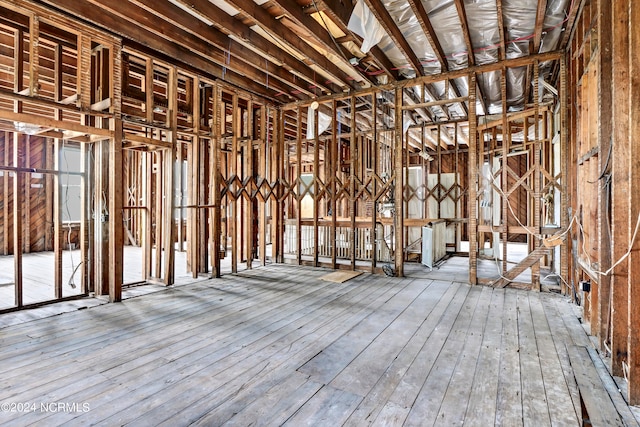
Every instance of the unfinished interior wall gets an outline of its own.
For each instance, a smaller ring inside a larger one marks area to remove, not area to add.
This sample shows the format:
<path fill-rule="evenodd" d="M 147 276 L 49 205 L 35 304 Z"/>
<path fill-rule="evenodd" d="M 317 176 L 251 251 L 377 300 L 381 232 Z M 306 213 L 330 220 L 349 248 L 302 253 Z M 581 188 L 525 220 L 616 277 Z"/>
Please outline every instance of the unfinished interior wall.
<path fill-rule="evenodd" d="M 585 318 L 593 335 L 598 338 L 602 355 L 609 360 L 612 373 L 620 378 L 630 404 L 640 404 L 640 366 L 638 355 L 640 338 L 637 281 L 640 265 L 637 261 L 638 193 L 633 187 L 638 181 L 638 102 L 640 94 L 637 87 L 638 31 L 640 16 L 634 4 L 627 0 L 586 2 L 582 5 L 569 50 L 570 126 L 571 191 L 573 224 L 570 241 L 571 255 L 568 276 L 577 300 L 584 308 Z"/>
<path fill-rule="evenodd" d="M 117 85 L 106 77 L 118 71 L 119 62 L 114 59 L 119 53 L 120 46 L 118 40 L 89 28 L 79 27 L 69 20 L 27 3 L 14 2 L 1 5 L 0 39 L 6 53 L 2 58 L 3 71 L 0 80 L 0 125 L 2 137 L 2 185 L 3 197 L 1 238 L 3 255 L 13 259 L 13 270 L 4 277 L 2 291 L 13 290 L 12 298 L 3 298 L 3 309 L 19 308 L 41 302 L 85 295 L 90 291 L 103 292 L 114 284 L 94 266 L 101 265 L 88 260 L 103 249 L 89 242 L 104 242 L 115 224 L 105 218 L 103 225 L 97 226 L 90 214 L 114 203 L 105 174 L 100 193 L 100 203 L 88 196 L 88 192 L 95 184 L 89 172 L 114 161 L 112 150 L 100 151 L 101 158 L 97 160 L 89 155 L 115 136 L 116 122 L 110 118 L 117 112 Z M 40 269 L 23 263 L 23 254 L 38 251 L 50 252 Z M 46 283 L 42 282 L 43 277 L 54 278 Z M 113 270 L 107 262 L 106 272 Z"/>

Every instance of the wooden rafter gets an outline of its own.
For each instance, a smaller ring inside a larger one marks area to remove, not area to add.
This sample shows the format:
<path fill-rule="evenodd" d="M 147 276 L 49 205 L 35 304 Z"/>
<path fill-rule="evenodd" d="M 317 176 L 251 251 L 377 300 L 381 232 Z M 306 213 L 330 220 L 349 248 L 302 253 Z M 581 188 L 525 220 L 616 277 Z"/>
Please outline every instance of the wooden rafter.
<path fill-rule="evenodd" d="M 227 58 L 233 57 L 241 60 L 245 64 L 236 64 L 246 70 L 248 65 L 253 68 L 258 64 L 262 65 L 263 70 L 276 79 L 307 95 L 313 94 L 304 82 L 297 79 L 284 68 L 272 63 L 268 65 L 263 57 L 241 45 L 237 42 L 229 39 L 228 34 L 213 26 L 208 26 L 204 22 L 196 21 L 172 3 L 149 0 L 130 0 L 130 2 L 139 6 L 157 17 L 168 20 L 177 27 L 196 36 L 220 49 L 223 53 L 228 52 Z M 242 27 L 241 23 L 218 9 L 219 15 L 224 17 L 219 21 L 225 22 L 230 21 L 236 21 L 238 25 Z M 310 69 L 303 70 L 299 67 L 298 72 L 311 78 L 313 74 Z M 287 63 L 298 65 L 300 62 L 291 57 Z M 217 9 L 213 4 L 207 1 L 206 3 Z M 245 32 L 251 31 L 247 27 Z M 192 4 L 193 9 L 197 6 Z M 228 16 L 228 20 L 223 18 Z"/>
<path fill-rule="evenodd" d="M 533 43 L 533 47 L 534 51 L 531 53 L 538 53 L 541 44 L 545 15 L 548 0 L 539 0 L 537 10 L 536 16 L 534 36 Z"/>
<path fill-rule="evenodd" d="M 214 23 L 214 26 L 227 35 L 231 35 L 238 39 L 250 45 L 264 57 L 268 57 L 282 64 L 285 69 L 303 77 L 309 83 L 314 83 L 314 73 L 311 69 L 292 55 L 282 50 L 275 47 L 273 43 L 251 29 L 240 21 L 231 16 L 207 0 L 180 0 L 184 5 L 190 7 L 193 12 Z M 330 92 L 339 90 L 339 85 L 324 84 L 324 82 L 316 82 L 315 84 L 323 90 Z M 236 47 L 232 41 L 226 40 L 229 45 L 229 51 L 234 52 L 242 49 L 238 46 Z M 155 9 L 157 3 L 153 0 L 136 0 L 144 3 Z M 308 83 L 304 90 L 309 91 Z"/>
<path fill-rule="evenodd" d="M 417 75 L 420 76 L 424 75 L 424 68 L 413 50 L 407 41 L 383 4 L 378 0 L 364 0 L 371 11 L 393 41 L 398 49 L 400 50 L 409 63 L 415 70 Z"/>
<path fill-rule="evenodd" d="M 446 56 L 438 39 L 434 29 L 421 1 L 422 0 L 409 0 L 409 3 L 419 23 L 437 58 L 441 65 L 442 70 L 445 72 L 449 70 L 448 64 Z M 450 84 L 457 98 L 461 98 L 461 93 L 455 81 L 451 79 Z M 460 104 L 465 112 L 465 114 L 468 114 L 468 110 L 465 103 L 461 102 Z M 445 114 L 449 120 L 451 115 L 445 110 Z M 445 97 L 449 97 L 447 93 Z"/>
<path fill-rule="evenodd" d="M 311 17 L 305 14 L 300 6 L 292 0 L 273 0 L 287 15 L 290 19 L 298 25 L 307 29 L 317 43 L 321 45 L 329 51 L 334 53 L 346 67 L 352 67 L 348 60 L 347 56 L 349 52 L 337 43 L 332 37 L 328 30 Z M 356 68 L 359 74 L 365 79 L 375 84 L 372 78 L 362 71 Z"/>
<path fill-rule="evenodd" d="M 435 31 L 425 10 L 421 0 L 407 0 L 416 17 L 425 35 L 444 71 L 448 71 L 448 66 L 445 54 L 440 43 L 437 38 Z"/>
<path fill-rule="evenodd" d="M 464 37 L 468 52 L 468 66 L 475 66 L 475 61 L 474 50 L 470 35 L 468 21 L 464 5 L 463 0 L 455 0 L 455 4 L 463 32 Z"/>
<path fill-rule="evenodd" d="M 174 27 L 169 30 L 169 34 L 159 35 L 146 28 L 133 24 L 129 21 L 107 10 L 84 1 L 68 0 L 43 0 L 44 2 L 63 10 L 74 16 L 83 16 L 85 20 L 120 35 L 127 40 L 135 40 L 134 44 L 140 44 L 173 58 L 178 58 L 184 63 L 201 70 L 206 70 L 212 75 L 218 78 L 223 78 L 222 69 L 214 62 L 210 56 L 203 57 L 202 53 L 199 54 L 189 45 L 196 42 L 190 42 L 185 45 L 172 38 L 185 33 L 178 28 Z M 265 87 L 259 84 L 253 79 L 229 69 L 224 75 L 225 81 L 273 100 L 274 91 L 265 90 Z M 209 55 L 211 46 L 203 43 L 199 46 L 209 46 L 205 55 Z M 119 3 L 113 6 L 119 8 L 124 5 Z"/>
<path fill-rule="evenodd" d="M 497 17 L 499 33 L 500 38 L 499 55 L 499 60 L 506 60 L 506 38 L 504 24 L 503 13 L 502 0 L 496 0 L 497 12 Z"/>
<path fill-rule="evenodd" d="M 362 38 L 348 30 L 347 24 L 353 10 L 353 6 L 334 0 L 316 0 L 313 4 L 317 5 L 319 9 L 331 18 L 335 24 L 339 26 L 343 32 L 350 34 L 361 43 Z M 397 80 L 398 76 L 398 71 L 388 58 L 378 46 L 373 46 L 369 53 L 376 65 L 385 72 L 388 77 L 393 81 Z"/>
<path fill-rule="evenodd" d="M 343 87 L 349 87 L 357 90 L 360 86 L 350 78 L 350 76 L 317 51 L 312 48 L 290 29 L 283 25 L 279 25 L 277 29 L 274 27 L 278 20 L 270 14 L 267 10 L 258 5 L 252 0 L 228 0 L 228 3 L 245 15 L 250 20 L 267 32 L 275 39 L 277 34 L 277 42 L 286 45 L 308 59 L 310 64 L 314 64 L 321 68 Z"/>

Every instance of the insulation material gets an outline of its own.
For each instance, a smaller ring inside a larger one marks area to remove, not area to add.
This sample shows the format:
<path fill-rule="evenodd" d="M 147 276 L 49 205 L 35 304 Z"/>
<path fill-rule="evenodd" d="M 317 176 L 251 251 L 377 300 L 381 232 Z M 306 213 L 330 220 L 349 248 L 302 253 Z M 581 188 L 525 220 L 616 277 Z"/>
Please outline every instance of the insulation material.
<path fill-rule="evenodd" d="M 509 112 L 523 109 L 525 101 L 524 96 L 526 90 L 525 86 L 526 82 L 525 76 L 526 78 L 527 67 L 520 67 L 516 68 L 511 68 L 507 69 L 507 80 L 509 83 L 507 86 L 507 103 Z"/>
<path fill-rule="evenodd" d="M 569 0 L 551 0 L 547 7 L 547 15 L 544 22 L 544 27 L 542 41 L 540 49 L 541 52 L 546 52 L 555 50 L 559 48 L 558 43 L 559 43 L 563 32 L 562 25 L 566 22 L 565 11 L 569 4 Z M 573 6 L 576 0 L 571 0 L 571 6 Z"/>
<path fill-rule="evenodd" d="M 440 65 L 421 27 L 408 2 L 392 0 L 383 0 L 383 4 L 396 24 L 411 48 L 421 62 L 426 73 L 431 74 L 437 73 L 441 71 Z M 402 55 L 402 61 L 410 70 L 414 71 L 405 58 Z"/>
<path fill-rule="evenodd" d="M 476 0 L 470 3 L 466 2 L 465 7 L 468 25 L 471 41 L 474 47 L 475 62 L 479 65 L 496 62 L 498 57 L 498 49 L 500 41 L 497 17 L 497 9 L 495 0 Z"/>
<path fill-rule="evenodd" d="M 361 47 L 361 51 L 366 54 L 374 46 L 380 42 L 385 35 L 385 31 L 368 7 L 364 4 L 363 0 L 358 0 L 354 8 L 348 24 L 348 29 L 359 35 L 364 39 Z"/>
<path fill-rule="evenodd" d="M 482 87 L 484 98 L 485 96 L 487 110 L 487 114 L 500 114 L 502 111 L 501 97 L 500 82 L 500 72 L 498 71 L 491 72 L 480 74 L 477 79 L 479 87 Z"/>
<path fill-rule="evenodd" d="M 315 110 L 308 106 L 307 113 L 307 131 L 306 135 L 307 139 L 314 139 L 315 137 L 314 133 L 315 123 Z M 322 112 L 318 111 L 318 135 L 320 135 L 326 131 L 330 127 L 332 120 L 330 116 Z"/>
<path fill-rule="evenodd" d="M 445 54 L 449 69 L 459 69 L 464 68 L 468 65 L 467 56 L 467 47 L 464 39 L 464 35 L 458 14 L 454 2 L 450 0 L 422 0 L 423 5 L 429 17 L 436 34 L 447 34 L 447 37 L 437 37 Z"/>
<path fill-rule="evenodd" d="M 535 23 L 537 11 L 537 0 L 503 0 L 503 16 L 505 28 L 509 31 L 505 35 L 507 43 L 506 50 L 506 58 L 512 58 L 526 56 L 529 52 L 529 40 L 532 39 L 535 29 Z"/>

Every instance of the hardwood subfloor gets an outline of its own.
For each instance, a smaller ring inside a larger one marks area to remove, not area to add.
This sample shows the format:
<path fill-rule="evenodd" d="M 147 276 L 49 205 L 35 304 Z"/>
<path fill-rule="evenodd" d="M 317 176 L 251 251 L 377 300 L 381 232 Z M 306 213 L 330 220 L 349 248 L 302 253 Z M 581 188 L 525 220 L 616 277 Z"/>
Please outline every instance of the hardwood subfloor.
<path fill-rule="evenodd" d="M 364 274 L 341 284 L 319 279 L 330 270 L 282 265 L 272 265 L 169 289 L 113 303 L 0 328 L 0 424 L 5 425 L 76 425 L 199 426 L 244 425 L 380 426 L 487 425 L 576 426 L 581 422 L 579 396 L 566 348 L 587 339 L 567 300 L 560 295 L 472 286 L 463 283 L 414 277 L 394 278 Z"/>

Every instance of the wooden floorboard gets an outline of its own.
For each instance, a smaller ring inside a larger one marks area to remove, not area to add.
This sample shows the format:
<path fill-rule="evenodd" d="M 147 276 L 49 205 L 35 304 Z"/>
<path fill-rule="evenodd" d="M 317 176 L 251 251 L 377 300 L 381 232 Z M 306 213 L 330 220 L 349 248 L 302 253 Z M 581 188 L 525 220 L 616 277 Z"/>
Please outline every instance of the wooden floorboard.
<path fill-rule="evenodd" d="M 215 279 L 166 289 L 113 304 L 102 304 L 47 318 L 4 324 L 0 315 L 0 403 L 30 403 L 31 412 L 0 410 L 0 424 L 10 426 L 39 425 L 226 426 L 312 426 L 547 425 L 578 425 L 575 397 L 577 390 L 567 352 L 567 345 L 582 345 L 583 337 L 573 337 L 584 332 L 573 313 L 563 309 L 563 297 L 523 291 L 470 286 L 461 282 L 414 277 L 396 278 L 365 273 L 341 284 L 320 280 L 331 270 L 283 265 L 270 265 Z M 60 411 L 52 403 L 65 405 Z"/>

